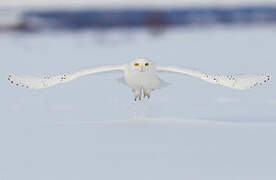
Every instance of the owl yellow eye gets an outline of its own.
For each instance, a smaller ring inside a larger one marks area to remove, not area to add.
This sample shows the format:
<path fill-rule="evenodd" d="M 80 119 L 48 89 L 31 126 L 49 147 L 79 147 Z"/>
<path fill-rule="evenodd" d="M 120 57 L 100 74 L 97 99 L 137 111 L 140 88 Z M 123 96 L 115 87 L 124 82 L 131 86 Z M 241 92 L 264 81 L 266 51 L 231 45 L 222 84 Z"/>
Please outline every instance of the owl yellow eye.
<path fill-rule="evenodd" d="M 135 63 L 134 66 L 137 67 L 139 66 L 139 63 Z"/>
<path fill-rule="evenodd" d="M 149 63 L 145 63 L 145 66 L 149 66 Z"/>

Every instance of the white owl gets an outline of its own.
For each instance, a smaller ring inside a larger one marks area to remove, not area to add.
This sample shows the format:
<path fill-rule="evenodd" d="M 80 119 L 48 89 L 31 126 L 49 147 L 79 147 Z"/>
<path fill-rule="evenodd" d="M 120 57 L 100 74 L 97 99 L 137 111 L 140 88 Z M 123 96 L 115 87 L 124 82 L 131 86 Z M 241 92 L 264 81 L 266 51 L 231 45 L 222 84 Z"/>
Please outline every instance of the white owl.
<path fill-rule="evenodd" d="M 135 102 L 137 99 L 141 100 L 142 94 L 146 97 L 150 98 L 150 95 L 153 90 L 159 89 L 166 86 L 168 84 L 166 82 L 159 78 L 158 73 L 161 72 L 168 72 L 184 74 L 198 78 L 214 84 L 218 84 L 232 88 L 242 90 L 248 89 L 267 82 L 267 81 L 271 80 L 271 76 L 263 74 L 251 74 L 229 75 L 228 76 L 222 75 L 211 75 L 194 70 L 187 69 L 182 67 L 168 66 L 161 66 L 153 64 L 152 62 L 146 59 L 136 59 L 126 64 L 106 66 L 91 68 L 69 73 L 59 75 L 33 76 L 15 76 L 9 75 L 8 79 L 11 83 L 27 88 L 34 89 L 38 89 L 50 87 L 60 83 L 65 83 L 80 77 L 93 74 L 114 71 L 122 71 L 124 74 L 123 80 L 132 90 L 134 94 L 134 98 Z"/>

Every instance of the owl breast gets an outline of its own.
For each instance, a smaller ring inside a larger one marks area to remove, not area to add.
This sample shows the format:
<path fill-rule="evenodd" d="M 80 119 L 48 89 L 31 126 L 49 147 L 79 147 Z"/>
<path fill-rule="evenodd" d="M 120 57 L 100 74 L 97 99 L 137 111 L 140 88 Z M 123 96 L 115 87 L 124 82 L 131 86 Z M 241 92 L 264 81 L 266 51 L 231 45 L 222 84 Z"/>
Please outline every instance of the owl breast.
<path fill-rule="evenodd" d="M 125 80 L 128 86 L 133 89 L 152 89 L 150 90 L 158 89 L 165 86 L 166 83 L 162 80 L 160 79 L 156 73 L 148 72 L 133 72 L 131 73 L 126 73 L 125 76 Z"/>

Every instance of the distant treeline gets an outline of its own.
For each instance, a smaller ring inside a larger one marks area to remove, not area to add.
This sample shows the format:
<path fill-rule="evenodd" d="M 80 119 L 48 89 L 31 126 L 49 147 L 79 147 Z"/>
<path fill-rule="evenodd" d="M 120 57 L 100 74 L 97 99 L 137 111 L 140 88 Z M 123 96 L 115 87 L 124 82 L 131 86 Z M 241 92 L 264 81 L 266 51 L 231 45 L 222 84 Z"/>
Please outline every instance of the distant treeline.
<path fill-rule="evenodd" d="M 22 14 L 23 17 L 20 25 L 13 27 L 18 30 L 33 31 L 38 31 L 46 29 L 57 30 L 65 30 L 63 29 L 73 30 L 97 28 L 135 27 L 142 27 L 165 28 L 171 26 L 194 26 L 227 25 L 267 24 L 272 24 L 276 23 L 276 6 L 274 7 L 247 7 L 225 8 L 193 8 L 157 9 L 118 9 L 114 10 L 108 9 L 104 10 L 98 9 L 72 10 L 55 10 L 33 11 L 27 11 Z"/>

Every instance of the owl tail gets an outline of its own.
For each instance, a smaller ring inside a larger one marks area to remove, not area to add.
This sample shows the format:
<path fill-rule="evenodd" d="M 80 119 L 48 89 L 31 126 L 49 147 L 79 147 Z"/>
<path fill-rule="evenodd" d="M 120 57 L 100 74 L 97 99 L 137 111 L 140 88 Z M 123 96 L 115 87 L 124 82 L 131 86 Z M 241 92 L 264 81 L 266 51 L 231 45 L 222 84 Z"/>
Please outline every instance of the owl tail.
<path fill-rule="evenodd" d="M 171 85 L 171 84 L 160 78 L 159 77 L 160 83 L 161 81 L 159 89 L 165 88 L 166 87 L 170 85 Z"/>
<path fill-rule="evenodd" d="M 127 84 L 124 77 L 120 77 L 122 78 L 117 79 L 118 82 L 123 84 L 126 85 L 127 85 Z"/>

